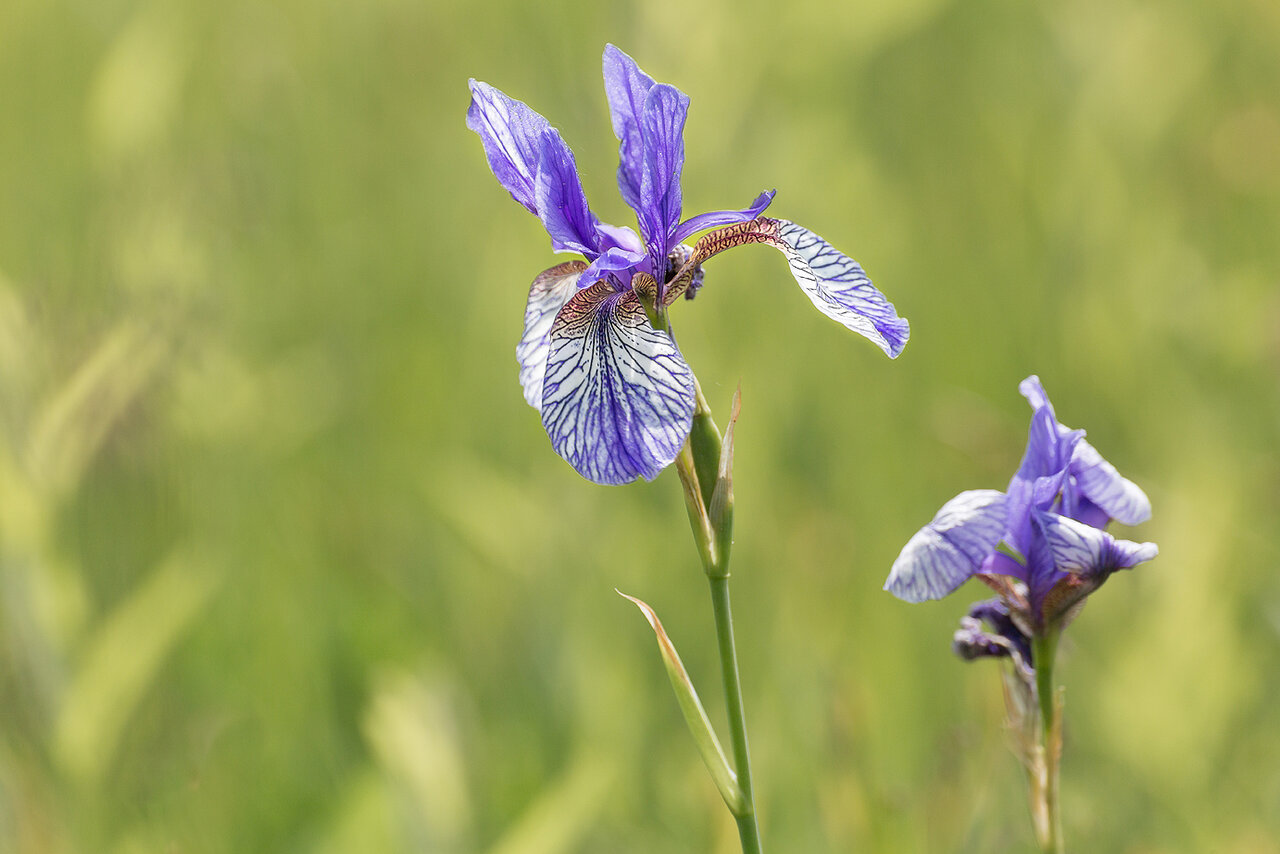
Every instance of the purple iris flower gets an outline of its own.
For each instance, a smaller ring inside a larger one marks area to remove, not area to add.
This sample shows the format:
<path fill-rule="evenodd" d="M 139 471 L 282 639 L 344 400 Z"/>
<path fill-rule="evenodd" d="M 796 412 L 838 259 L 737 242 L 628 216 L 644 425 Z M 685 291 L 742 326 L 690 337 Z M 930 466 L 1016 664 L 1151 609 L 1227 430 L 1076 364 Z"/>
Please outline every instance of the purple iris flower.
<path fill-rule="evenodd" d="M 893 566 L 884 588 L 909 603 L 941 598 L 975 575 L 999 592 L 1007 613 L 1024 635 L 1032 636 L 1072 618 L 1087 596 L 1116 570 L 1129 568 L 1157 556 L 1157 545 L 1117 539 L 1102 529 L 1113 519 L 1131 526 L 1150 518 L 1150 503 L 1140 488 L 1120 475 L 1084 438 L 1084 432 L 1060 425 L 1038 377 L 1030 376 L 1018 386 L 1034 410 L 1024 459 L 1005 492 L 978 489 L 961 493 L 943 506 L 933 520 L 910 539 Z M 986 621 L 996 633 L 986 639 L 1009 638 L 1011 634 L 986 611 L 969 616 Z"/>
<path fill-rule="evenodd" d="M 601 222 L 588 206 L 572 152 L 544 117 L 490 85 L 472 79 L 467 125 L 481 137 L 492 172 L 513 198 L 541 220 L 556 252 L 578 252 L 585 259 L 566 262 L 541 273 L 531 285 L 517 357 L 525 399 L 539 412 L 554 449 L 583 476 L 597 483 L 614 484 L 653 478 L 675 459 L 690 432 L 696 397 L 694 376 L 668 331 L 653 324 L 682 293 L 691 298 L 702 280 L 701 263 L 723 250 L 750 243 L 765 243 L 783 252 L 797 281 L 819 310 L 878 344 L 891 358 L 899 355 L 907 340 L 910 328 L 855 262 L 806 229 L 786 221 L 762 217 L 775 192 L 761 193 L 748 208 L 704 213 L 682 220 L 681 174 L 684 160 L 683 131 L 690 99 L 676 88 L 655 82 L 619 49 L 609 44 L 603 55 L 604 76 L 614 132 L 620 143 L 619 190 L 637 216 L 639 232 Z M 684 240 L 713 228 L 690 248 Z"/>

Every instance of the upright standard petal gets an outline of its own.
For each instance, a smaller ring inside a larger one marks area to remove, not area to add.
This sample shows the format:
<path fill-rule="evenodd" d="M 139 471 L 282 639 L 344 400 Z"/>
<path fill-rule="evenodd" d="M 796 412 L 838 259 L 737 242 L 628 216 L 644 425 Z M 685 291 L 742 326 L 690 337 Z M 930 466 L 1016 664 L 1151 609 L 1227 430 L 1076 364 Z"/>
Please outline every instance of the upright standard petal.
<path fill-rule="evenodd" d="M 1151 515 L 1151 504 L 1144 491 L 1134 483 L 1125 478 L 1088 443 L 1082 440 L 1075 449 L 1070 468 L 1083 495 L 1110 517 L 1126 525 L 1136 525 L 1149 519 Z"/>
<path fill-rule="evenodd" d="M 588 205 L 572 153 L 557 131 L 550 128 L 543 132 L 539 142 L 539 156 L 535 185 L 536 211 L 551 238 L 554 251 L 572 251 L 581 253 L 593 260 L 599 252 L 601 239 L 601 224 Z"/>
<path fill-rule="evenodd" d="M 575 260 L 554 267 L 541 273 L 531 285 L 524 317 L 524 332 L 515 352 L 520 367 L 519 378 L 526 401 L 536 409 L 540 409 L 545 371 L 549 349 L 549 335 L 554 320 L 561 309 L 578 290 L 578 282 L 587 266 L 584 262 Z"/>
<path fill-rule="evenodd" d="M 634 291 L 619 292 L 604 281 L 583 289 L 570 299 L 553 323 L 542 397 L 542 421 L 555 450 L 586 478 L 600 484 L 623 484 L 641 477 L 651 480 L 676 458 L 691 428 L 695 399 L 693 373 L 668 334 L 652 328 Z"/>
<path fill-rule="evenodd" d="M 643 138 L 640 121 L 648 92 L 656 82 L 640 69 L 633 59 L 610 43 L 604 51 L 603 68 L 606 94 L 609 104 L 613 129 L 620 144 L 620 160 L 617 177 L 619 188 L 624 200 L 635 211 L 641 208 L 641 191 L 644 162 Z"/>
<path fill-rule="evenodd" d="M 1035 411 L 1046 407 L 1053 415 L 1053 408 L 1039 377 L 1033 374 L 1029 376 L 1019 383 L 1019 391 Z"/>
<path fill-rule="evenodd" d="M 1051 407 L 1041 407 L 1034 411 L 1030 423 L 1027 442 L 1023 457 L 1015 477 L 1031 482 L 1065 473 L 1076 446 L 1084 436 L 1083 431 L 1070 431 L 1058 423 Z M 1062 487 L 1059 483 L 1054 492 Z"/>
<path fill-rule="evenodd" d="M 941 598 L 957 588 L 974 573 L 999 542 L 1006 528 L 1005 494 L 992 490 L 971 490 L 959 494 L 941 508 L 932 521 L 910 539 L 893 565 L 883 588 L 904 601 L 915 602 Z"/>
<path fill-rule="evenodd" d="M 668 241 L 680 219 L 682 209 L 681 176 L 684 160 L 683 133 L 690 99 L 675 87 L 658 83 L 647 92 L 641 123 L 643 142 L 644 170 L 641 182 L 640 205 L 636 210 L 651 257 L 660 265 L 665 263 L 670 248 Z M 666 280 L 666 270 L 660 269 L 654 272 L 660 283 Z"/>
<path fill-rule="evenodd" d="M 467 113 L 467 126 L 480 136 L 493 174 L 514 199 L 531 212 L 537 214 L 536 193 L 535 188 L 543 133 L 551 128 L 546 119 L 523 103 L 510 97 L 491 85 L 473 79 L 468 82 L 473 97 Z"/>
<path fill-rule="evenodd" d="M 1151 508 L 1149 500 L 1141 488 L 1125 478 L 1087 442 L 1081 439 L 1066 459 L 1070 461 L 1070 473 L 1075 480 L 1079 491 L 1088 502 L 1082 502 L 1073 496 L 1069 516 L 1102 528 L 1111 517 L 1127 525 L 1138 524 L 1150 518 Z M 1083 437 L 1083 432 L 1075 431 L 1057 422 L 1052 405 L 1038 376 L 1030 375 L 1019 384 L 1019 390 L 1036 412 L 1046 411 L 1060 440 L 1074 432 Z"/>

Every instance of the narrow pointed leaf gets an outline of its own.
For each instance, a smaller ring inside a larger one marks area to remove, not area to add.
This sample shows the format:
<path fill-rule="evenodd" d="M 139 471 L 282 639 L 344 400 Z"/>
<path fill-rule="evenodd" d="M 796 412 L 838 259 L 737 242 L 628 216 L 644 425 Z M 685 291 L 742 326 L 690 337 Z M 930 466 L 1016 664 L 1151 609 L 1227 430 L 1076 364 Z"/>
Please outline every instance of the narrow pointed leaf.
<path fill-rule="evenodd" d="M 702 758 L 727 806 L 736 816 L 743 808 L 745 799 L 737 780 L 697 694 L 676 650 L 653 609 L 643 601 L 617 591 L 640 609 L 655 633 L 664 663 L 688 727 Z"/>

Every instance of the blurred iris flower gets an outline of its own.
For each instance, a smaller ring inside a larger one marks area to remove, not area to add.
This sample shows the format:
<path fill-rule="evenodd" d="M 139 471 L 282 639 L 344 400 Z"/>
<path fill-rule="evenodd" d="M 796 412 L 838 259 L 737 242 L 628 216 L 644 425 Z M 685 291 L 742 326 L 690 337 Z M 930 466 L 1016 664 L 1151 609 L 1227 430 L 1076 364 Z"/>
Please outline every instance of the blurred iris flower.
<path fill-rule="evenodd" d="M 668 330 L 665 311 L 682 293 L 691 299 L 702 280 L 701 263 L 724 249 L 760 242 L 782 250 L 798 282 L 819 310 L 878 344 L 891 357 L 897 357 L 908 339 L 909 327 L 856 263 L 811 232 L 792 223 L 759 216 L 773 199 L 774 191 L 761 193 L 747 209 L 708 212 L 682 220 L 681 174 L 684 160 L 683 131 L 690 99 L 676 88 L 655 82 L 619 49 L 609 44 L 603 58 L 605 87 L 621 155 L 617 178 L 623 199 L 636 212 L 640 233 L 601 222 L 588 206 L 573 155 L 557 131 L 537 112 L 486 83 L 472 80 L 467 125 L 481 137 L 491 171 L 513 198 L 541 220 L 556 252 L 578 252 L 585 258 L 561 264 L 540 274 L 531 285 L 517 357 L 525 399 L 539 412 L 554 449 L 584 477 L 601 484 L 619 484 L 653 477 L 674 461 L 689 434 L 696 398 L 694 376 Z M 683 240 L 714 228 L 691 248 Z"/>
<path fill-rule="evenodd" d="M 884 589 L 911 603 L 943 597 L 974 575 L 996 590 L 1000 599 L 976 604 L 956 634 L 954 649 L 964 657 L 1009 656 L 1024 670 L 1030 668 L 1028 638 L 1062 627 L 1077 614 L 1085 599 L 1115 571 L 1130 568 L 1157 556 L 1157 545 L 1117 539 L 1102 529 L 1113 519 L 1129 526 L 1147 520 L 1151 513 L 1149 500 L 1140 488 L 1120 475 L 1084 438 L 1084 432 L 1060 425 L 1038 377 L 1030 376 L 1020 384 L 1020 391 L 1034 409 L 1024 459 L 1005 492 L 978 490 L 962 492 L 943 506 L 934 519 L 908 541 L 892 568 Z"/>

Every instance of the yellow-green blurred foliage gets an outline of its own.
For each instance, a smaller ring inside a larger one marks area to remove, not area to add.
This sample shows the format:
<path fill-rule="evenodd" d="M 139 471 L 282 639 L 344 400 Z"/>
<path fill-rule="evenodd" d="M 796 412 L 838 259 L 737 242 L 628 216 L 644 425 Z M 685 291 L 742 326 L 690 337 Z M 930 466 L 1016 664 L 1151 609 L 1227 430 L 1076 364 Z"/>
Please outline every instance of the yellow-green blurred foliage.
<path fill-rule="evenodd" d="M 575 149 L 589 197 L 604 220 L 631 223 L 614 185 L 616 154 L 598 69 L 607 40 L 692 96 L 685 175 L 686 212 L 735 207 L 776 186 L 775 214 L 807 225 L 859 259 L 912 324 L 913 340 L 896 363 L 812 310 L 773 251 L 748 248 L 712 261 L 697 302 L 679 304 L 673 323 L 721 421 L 739 381 L 735 602 L 764 836 L 773 852 L 989 852 L 1031 846 L 1020 768 L 1004 744 L 998 667 L 954 660 L 949 635 L 976 591 L 908 607 L 879 590 L 898 548 L 954 492 L 1004 485 L 1020 457 L 1029 412 L 1015 383 L 1038 372 L 1063 418 L 1152 495 L 1154 520 L 1126 536 L 1159 542 L 1159 561 L 1112 580 L 1072 628 L 1059 671 L 1067 688 L 1066 831 L 1074 851 L 1280 852 L 1280 6 L 1271 0 L 912 0 L 908 2 L 571 2 L 6 0 L 0 21 L 0 851 L 27 854 L 733 852 L 734 830 L 686 734 L 648 628 L 614 586 L 656 607 L 717 721 L 722 720 L 709 607 L 674 475 L 623 489 L 589 485 L 557 458 L 517 386 L 514 354 L 528 282 L 556 261 L 538 224 L 497 186 L 465 121 L 468 76 L 494 83 L 545 113 Z"/>

